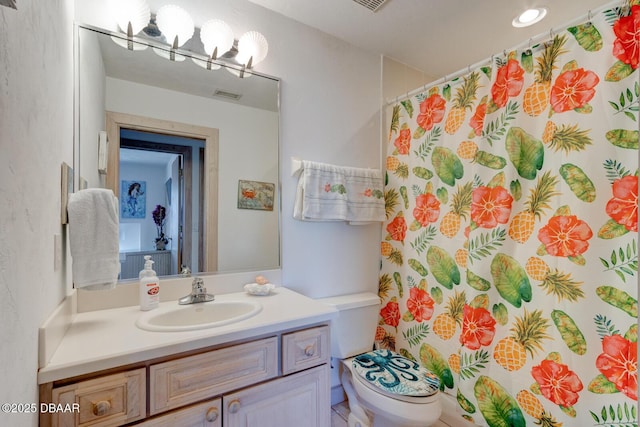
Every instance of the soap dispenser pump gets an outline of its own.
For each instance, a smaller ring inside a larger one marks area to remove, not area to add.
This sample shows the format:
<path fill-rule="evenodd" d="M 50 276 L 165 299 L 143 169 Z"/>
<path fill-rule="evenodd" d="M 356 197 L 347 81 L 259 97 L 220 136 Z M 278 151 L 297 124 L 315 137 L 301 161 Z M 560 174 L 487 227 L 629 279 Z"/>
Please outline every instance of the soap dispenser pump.
<path fill-rule="evenodd" d="M 159 280 L 155 272 L 152 268 L 154 262 L 149 254 L 144 257 L 145 260 L 144 269 L 140 271 L 139 275 L 140 285 L 139 283 L 140 306 L 140 310 L 147 311 L 158 307 L 159 303 L 159 290 L 160 292 Z"/>

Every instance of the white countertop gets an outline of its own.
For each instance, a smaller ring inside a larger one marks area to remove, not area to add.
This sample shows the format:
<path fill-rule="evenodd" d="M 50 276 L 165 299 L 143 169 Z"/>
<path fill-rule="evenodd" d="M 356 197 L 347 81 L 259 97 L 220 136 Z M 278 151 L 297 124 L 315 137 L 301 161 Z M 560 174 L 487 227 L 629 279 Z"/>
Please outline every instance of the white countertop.
<path fill-rule="evenodd" d="M 58 380 L 183 352 L 250 338 L 331 320 L 337 313 L 335 308 L 282 287 L 277 287 L 270 296 L 253 296 L 242 292 L 216 295 L 216 301 L 239 300 L 247 300 L 258 301 L 262 306 L 261 311 L 253 317 L 234 323 L 207 329 L 182 332 L 150 332 L 139 329 L 135 324 L 136 320 L 141 313 L 138 306 L 126 307 L 81 313 L 77 314 L 57 349 L 47 364 L 38 372 L 38 383 L 42 384 Z M 177 305 L 177 301 L 162 302 L 160 306 Z"/>

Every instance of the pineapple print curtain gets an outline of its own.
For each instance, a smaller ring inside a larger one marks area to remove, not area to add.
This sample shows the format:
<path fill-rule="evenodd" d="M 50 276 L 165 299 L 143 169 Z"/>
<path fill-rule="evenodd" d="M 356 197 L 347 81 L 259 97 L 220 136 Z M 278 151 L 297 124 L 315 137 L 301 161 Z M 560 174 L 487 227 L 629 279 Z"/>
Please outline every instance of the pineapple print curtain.
<path fill-rule="evenodd" d="M 440 377 L 443 390 L 457 399 L 461 416 L 481 426 L 556 426 L 637 425 L 637 341 L 638 117 L 640 42 L 640 0 L 611 6 L 584 23 L 558 33 L 544 43 L 492 59 L 491 64 L 388 107 L 391 122 L 388 145 L 386 198 L 387 218 L 383 231 L 380 292 L 383 302 L 376 337 L 383 345 L 418 361 Z"/>

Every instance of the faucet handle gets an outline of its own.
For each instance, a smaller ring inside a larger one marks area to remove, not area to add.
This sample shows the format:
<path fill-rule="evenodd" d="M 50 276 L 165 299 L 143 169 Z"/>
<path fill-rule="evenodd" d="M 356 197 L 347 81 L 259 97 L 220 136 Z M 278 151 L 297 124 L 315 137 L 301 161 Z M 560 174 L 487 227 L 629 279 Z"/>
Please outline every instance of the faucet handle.
<path fill-rule="evenodd" d="M 201 293 L 206 293 L 206 288 L 204 288 L 204 282 L 202 278 L 199 277 L 195 277 L 192 283 L 192 293 L 200 294 Z"/>

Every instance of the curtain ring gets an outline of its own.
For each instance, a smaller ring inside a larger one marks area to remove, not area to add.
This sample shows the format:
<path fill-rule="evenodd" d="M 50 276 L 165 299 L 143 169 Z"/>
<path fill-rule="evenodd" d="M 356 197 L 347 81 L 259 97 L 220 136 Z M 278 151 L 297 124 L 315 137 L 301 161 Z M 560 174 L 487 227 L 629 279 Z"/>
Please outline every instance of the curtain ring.
<path fill-rule="evenodd" d="M 590 9 L 588 12 L 588 22 L 591 22 L 592 18 L 592 12 Z"/>
<path fill-rule="evenodd" d="M 554 35 L 553 30 L 553 28 L 550 28 L 549 35 L 550 39 L 553 39 Z"/>
<path fill-rule="evenodd" d="M 532 38 L 529 38 L 528 44 L 528 48 L 531 49 L 532 45 Z"/>

